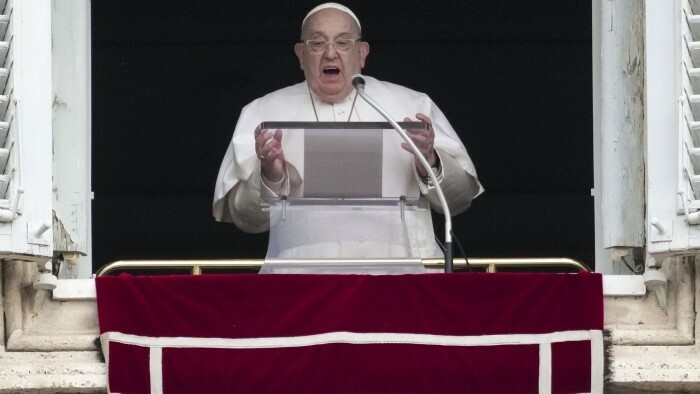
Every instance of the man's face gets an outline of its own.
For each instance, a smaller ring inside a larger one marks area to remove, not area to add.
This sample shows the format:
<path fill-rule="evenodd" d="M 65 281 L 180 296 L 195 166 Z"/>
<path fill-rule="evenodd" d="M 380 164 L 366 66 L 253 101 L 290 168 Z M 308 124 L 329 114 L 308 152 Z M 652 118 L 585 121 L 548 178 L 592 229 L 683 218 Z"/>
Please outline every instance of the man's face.
<path fill-rule="evenodd" d="M 308 84 L 312 92 L 327 102 L 338 102 L 348 96 L 353 89 L 351 81 L 353 75 L 360 73 L 365 63 L 365 59 L 369 51 L 369 44 L 359 41 L 352 44 L 347 51 L 338 50 L 334 45 L 329 45 L 319 52 L 313 52 L 305 43 L 296 43 L 295 52 L 299 59 L 301 68 L 304 72 Z M 302 35 L 302 40 L 323 40 L 330 42 L 340 39 L 359 39 L 359 31 L 352 18 L 344 12 L 334 9 L 324 9 L 310 16 Z"/>

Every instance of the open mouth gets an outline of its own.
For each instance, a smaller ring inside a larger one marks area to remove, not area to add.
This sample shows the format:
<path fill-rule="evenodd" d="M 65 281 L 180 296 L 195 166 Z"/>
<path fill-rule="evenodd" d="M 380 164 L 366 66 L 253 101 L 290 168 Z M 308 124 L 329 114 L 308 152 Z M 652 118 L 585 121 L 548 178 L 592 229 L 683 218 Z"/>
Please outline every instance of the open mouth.
<path fill-rule="evenodd" d="M 339 74 L 340 72 L 339 68 L 332 66 L 327 66 L 329 67 L 324 67 L 323 72 L 324 75 L 334 76 Z"/>

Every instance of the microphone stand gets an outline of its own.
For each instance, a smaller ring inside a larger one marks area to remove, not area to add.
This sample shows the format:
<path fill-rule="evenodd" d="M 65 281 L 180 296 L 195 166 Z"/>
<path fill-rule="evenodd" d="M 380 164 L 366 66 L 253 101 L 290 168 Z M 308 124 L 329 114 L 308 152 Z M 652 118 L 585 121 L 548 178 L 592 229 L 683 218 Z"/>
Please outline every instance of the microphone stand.
<path fill-rule="evenodd" d="M 359 74 L 352 77 L 352 83 L 360 96 L 371 106 L 387 120 L 409 146 L 423 167 L 424 167 L 434 186 L 442 206 L 445 219 L 445 240 L 444 245 L 445 249 L 444 253 L 445 259 L 444 273 L 449 273 L 453 272 L 452 235 L 451 231 L 452 226 L 450 210 L 443 192 L 439 184 L 436 176 L 433 172 L 430 165 L 415 144 L 393 118 L 372 99 L 364 92 L 364 78 Z"/>

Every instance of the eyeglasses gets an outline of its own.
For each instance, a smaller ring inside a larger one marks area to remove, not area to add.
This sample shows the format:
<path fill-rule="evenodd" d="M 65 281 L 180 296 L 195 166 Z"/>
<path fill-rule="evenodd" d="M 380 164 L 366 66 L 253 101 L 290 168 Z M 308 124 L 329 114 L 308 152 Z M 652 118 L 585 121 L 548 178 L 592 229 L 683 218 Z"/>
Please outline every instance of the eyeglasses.
<path fill-rule="evenodd" d="M 333 45 L 338 51 L 347 52 L 357 42 L 361 40 L 359 39 L 340 38 L 330 42 L 325 40 L 306 40 L 301 42 L 305 43 L 310 52 L 315 53 L 319 53 L 325 51 L 328 45 Z"/>

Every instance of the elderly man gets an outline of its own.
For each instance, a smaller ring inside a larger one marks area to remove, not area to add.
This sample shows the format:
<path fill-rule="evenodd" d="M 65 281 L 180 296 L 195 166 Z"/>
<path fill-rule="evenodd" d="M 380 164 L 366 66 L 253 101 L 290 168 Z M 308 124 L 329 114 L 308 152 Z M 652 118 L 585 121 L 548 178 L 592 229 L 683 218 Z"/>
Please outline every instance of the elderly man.
<path fill-rule="evenodd" d="M 282 142 L 283 131 L 261 129 L 260 123 L 264 121 L 384 121 L 380 114 L 362 100 L 358 100 L 350 79 L 363 70 L 369 51 L 369 44 L 361 39 L 361 25 L 354 13 L 346 7 L 335 3 L 325 3 L 311 10 L 302 23 L 301 40 L 293 47 L 306 80 L 301 83 L 276 91 L 254 101 L 243 109 L 218 175 L 212 212 L 217 220 L 235 223 L 242 231 L 263 232 L 269 229 L 269 214 L 262 208 L 265 200 L 282 195 L 297 197 L 303 181 L 294 164 L 286 160 Z M 473 199 L 483 190 L 478 180 L 474 166 L 458 136 L 443 114 L 427 95 L 366 76 L 366 93 L 379 102 L 393 118 L 411 122 L 411 116 L 428 125 L 427 130 L 409 130 L 409 136 L 433 168 L 453 214 L 466 210 Z M 324 239 L 315 245 L 307 245 L 306 252 L 290 251 L 285 257 L 309 256 L 329 258 L 336 257 L 403 257 L 407 256 L 438 257 L 443 254 L 435 241 L 430 210 L 425 208 L 410 225 L 414 227 L 405 245 L 381 245 L 383 241 L 333 240 Z M 415 164 L 406 170 L 414 173 L 412 178 L 421 191 L 420 203 L 441 212 L 440 204 L 433 187 L 428 180 L 426 171 L 414 156 Z M 352 224 L 379 232 L 383 231 L 381 219 Z M 326 217 L 327 223 L 318 223 L 316 230 L 321 235 L 334 224 L 333 218 Z M 398 142 L 405 151 L 398 149 L 399 154 L 413 155 L 407 144 Z"/>

